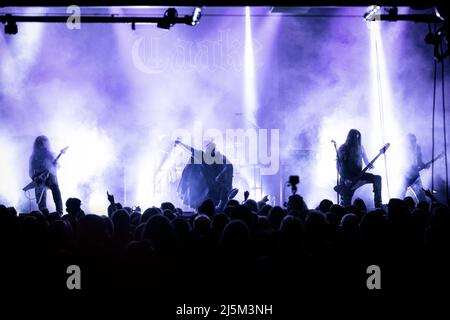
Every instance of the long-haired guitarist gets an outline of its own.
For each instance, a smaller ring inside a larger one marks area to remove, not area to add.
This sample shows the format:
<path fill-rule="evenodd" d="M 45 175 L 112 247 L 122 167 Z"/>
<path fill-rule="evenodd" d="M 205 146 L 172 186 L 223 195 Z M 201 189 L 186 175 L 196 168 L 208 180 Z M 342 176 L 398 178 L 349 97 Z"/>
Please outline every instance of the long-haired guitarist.
<path fill-rule="evenodd" d="M 403 196 L 405 196 L 408 189 L 410 187 L 418 201 L 426 201 L 425 191 L 423 191 L 423 187 L 420 175 L 420 170 L 429 168 L 431 164 L 434 160 L 436 160 L 441 157 L 439 156 L 436 158 L 425 164 L 422 159 L 422 154 L 421 149 L 417 142 L 416 136 L 411 133 L 407 135 L 407 156 L 406 159 L 410 160 L 407 164 L 407 169 L 404 180 L 403 189 Z"/>
<path fill-rule="evenodd" d="M 44 213 L 48 213 L 46 201 L 46 189 L 48 188 L 51 190 L 56 209 L 59 214 L 63 215 L 63 208 L 61 194 L 57 178 L 57 166 L 54 154 L 51 152 L 49 140 L 46 136 L 42 135 L 35 139 L 32 153 L 29 160 L 29 175 L 31 179 L 36 182 L 38 186 L 35 189 L 36 200 L 40 211 Z"/>
<path fill-rule="evenodd" d="M 369 165 L 369 169 L 373 169 L 373 165 L 369 162 L 366 154 L 364 148 L 361 143 L 361 133 L 355 129 L 351 129 L 348 133 L 345 143 L 340 146 L 338 150 L 338 168 L 340 176 L 340 185 L 353 184 L 357 183 L 358 187 L 369 183 L 373 184 L 374 200 L 374 204 L 376 208 L 380 208 L 382 205 L 382 197 L 381 190 L 382 184 L 381 176 L 372 174 L 366 172 L 362 172 L 362 164 Z M 345 206 L 350 205 L 353 195 L 356 190 L 355 188 L 344 188 L 340 194 L 341 196 L 341 205 Z"/>

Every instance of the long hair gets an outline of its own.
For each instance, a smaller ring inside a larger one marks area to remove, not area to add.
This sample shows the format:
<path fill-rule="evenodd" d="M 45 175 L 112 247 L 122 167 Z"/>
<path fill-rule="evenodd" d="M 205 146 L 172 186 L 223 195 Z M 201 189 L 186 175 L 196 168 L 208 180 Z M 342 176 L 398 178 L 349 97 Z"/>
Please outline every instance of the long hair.
<path fill-rule="evenodd" d="M 53 156 L 50 150 L 50 146 L 49 141 L 47 137 L 43 135 L 39 135 L 35 140 L 33 146 L 33 152 L 31 157 L 36 160 L 38 159 L 53 158 Z"/>
<path fill-rule="evenodd" d="M 345 143 L 348 151 L 352 153 L 354 152 L 355 153 L 359 155 L 361 152 L 361 133 L 356 129 L 351 129 L 348 133 L 347 138 Z"/>

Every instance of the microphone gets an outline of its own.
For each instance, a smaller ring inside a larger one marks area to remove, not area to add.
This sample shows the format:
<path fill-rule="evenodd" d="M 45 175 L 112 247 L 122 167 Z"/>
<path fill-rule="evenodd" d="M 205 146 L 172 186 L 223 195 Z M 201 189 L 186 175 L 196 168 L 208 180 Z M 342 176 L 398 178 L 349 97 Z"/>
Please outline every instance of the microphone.
<path fill-rule="evenodd" d="M 331 143 L 336 144 L 336 141 L 335 140 L 331 140 Z"/>

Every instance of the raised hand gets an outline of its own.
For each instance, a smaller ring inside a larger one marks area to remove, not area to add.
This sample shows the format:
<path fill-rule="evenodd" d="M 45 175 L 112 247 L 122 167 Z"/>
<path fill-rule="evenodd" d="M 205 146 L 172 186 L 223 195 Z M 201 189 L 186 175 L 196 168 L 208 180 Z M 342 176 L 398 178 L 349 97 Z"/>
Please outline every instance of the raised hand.
<path fill-rule="evenodd" d="M 115 203 L 114 196 L 113 194 L 109 194 L 108 190 L 107 193 L 107 198 L 110 203 L 113 204 Z"/>
<path fill-rule="evenodd" d="M 246 201 L 248 199 L 249 195 L 249 191 L 246 190 L 244 193 L 244 201 Z"/>
<path fill-rule="evenodd" d="M 268 196 L 269 195 L 265 195 L 262 199 L 261 201 L 264 202 L 268 202 L 269 201 Z"/>

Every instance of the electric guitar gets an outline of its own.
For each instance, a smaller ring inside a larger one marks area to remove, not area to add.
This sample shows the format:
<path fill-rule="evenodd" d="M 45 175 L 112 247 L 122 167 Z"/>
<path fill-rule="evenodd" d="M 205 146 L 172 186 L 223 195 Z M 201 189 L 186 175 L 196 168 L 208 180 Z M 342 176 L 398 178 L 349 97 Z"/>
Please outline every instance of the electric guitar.
<path fill-rule="evenodd" d="M 33 176 L 32 181 L 21 190 L 26 191 L 27 191 L 41 186 L 44 185 L 50 174 L 51 173 L 47 170 Z M 68 147 L 67 145 L 66 147 L 62 149 L 58 155 L 53 161 L 53 165 L 57 165 L 56 164 L 58 160 L 61 156 L 63 154 L 67 151 Z"/>
<path fill-rule="evenodd" d="M 353 190 L 355 190 L 361 186 L 365 184 L 365 182 L 361 180 L 362 177 L 367 170 L 372 167 L 374 162 L 383 154 L 385 153 L 390 146 L 389 142 L 382 147 L 377 155 L 366 166 L 361 172 L 359 176 L 356 179 L 352 180 L 347 179 L 342 183 L 334 187 L 333 189 L 341 195 Z"/>
<path fill-rule="evenodd" d="M 441 152 L 440 154 L 433 159 L 425 163 L 421 166 L 419 166 L 408 171 L 410 172 L 407 173 L 407 177 L 409 177 L 411 181 L 415 181 L 420 175 L 420 171 L 426 169 L 433 163 L 444 156 L 444 152 Z"/>

